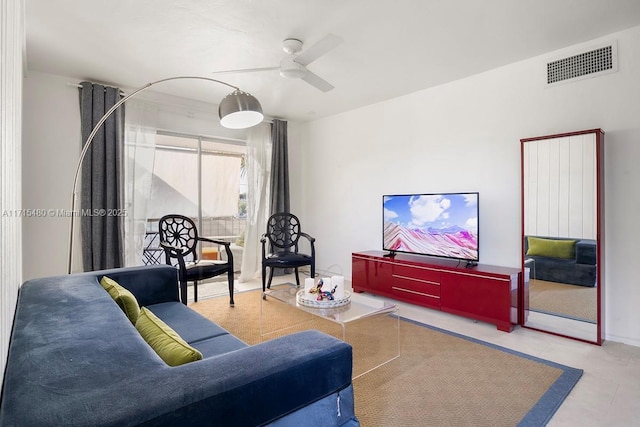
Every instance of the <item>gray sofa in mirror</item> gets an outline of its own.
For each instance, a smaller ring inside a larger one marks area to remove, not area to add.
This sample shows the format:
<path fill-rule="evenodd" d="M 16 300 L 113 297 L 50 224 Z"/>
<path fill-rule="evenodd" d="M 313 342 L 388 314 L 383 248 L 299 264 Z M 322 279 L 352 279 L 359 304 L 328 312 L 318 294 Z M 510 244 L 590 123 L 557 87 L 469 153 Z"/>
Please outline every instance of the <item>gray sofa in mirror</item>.
<path fill-rule="evenodd" d="M 594 287 L 596 283 L 596 240 L 592 239 L 577 239 L 561 238 L 541 236 L 525 236 L 524 243 L 525 260 L 529 260 L 532 279 L 590 287 Z M 529 237 L 535 237 L 544 239 L 573 241 L 574 250 L 574 254 L 573 258 L 561 258 L 549 256 L 532 255 L 528 254 L 529 250 Z"/>

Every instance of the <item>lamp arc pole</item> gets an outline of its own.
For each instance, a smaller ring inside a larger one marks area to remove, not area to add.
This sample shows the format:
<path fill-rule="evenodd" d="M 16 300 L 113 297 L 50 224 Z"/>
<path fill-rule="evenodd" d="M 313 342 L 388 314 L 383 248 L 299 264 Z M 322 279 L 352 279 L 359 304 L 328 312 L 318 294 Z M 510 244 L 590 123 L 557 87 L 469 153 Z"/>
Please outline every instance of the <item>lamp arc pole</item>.
<path fill-rule="evenodd" d="M 148 83 L 143 86 L 136 89 L 122 98 L 109 109 L 101 118 L 94 127 L 85 142 L 81 151 L 75 173 L 73 183 L 70 217 L 69 247 L 68 258 L 68 274 L 71 274 L 72 270 L 74 230 L 76 211 L 77 185 L 83 161 L 97 133 L 106 120 L 123 104 L 131 98 L 150 87 L 163 82 L 174 80 L 186 79 L 205 80 L 225 85 L 234 89 L 232 95 L 239 93 L 246 96 L 248 95 L 255 104 L 252 103 L 251 107 L 256 108 L 260 114 L 260 122 L 262 119 L 262 110 L 259 102 L 248 94 L 241 92 L 239 88 L 223 81 L 207 77 L 199 76 L 174 76 Z M 218 114 L 222 115 L 222 107 Z M 253 126 L 258 123 L 255 123 L 245 127 Z M 237 107 L 242 108 L 239 106 L 232 106 Z"/>

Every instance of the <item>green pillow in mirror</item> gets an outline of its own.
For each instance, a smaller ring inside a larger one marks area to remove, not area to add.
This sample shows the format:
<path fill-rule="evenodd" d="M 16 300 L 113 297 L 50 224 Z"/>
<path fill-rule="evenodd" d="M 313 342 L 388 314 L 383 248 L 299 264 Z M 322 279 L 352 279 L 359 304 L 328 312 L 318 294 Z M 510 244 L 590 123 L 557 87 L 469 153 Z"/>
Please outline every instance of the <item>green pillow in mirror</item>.
<path fill-rule="evenodd" d="M 103 276 L 100 282 L 101 286 L 105 289 L 127 316 L 131 322 L 135 325 L 140 312 L 140 308 L 134 295 L 128 290 L 120 285 L 115 281 L 107 276 Z"/>
<path fill-rule="evenodd" d="M 549 239 L 533 237 L 527 237 L 528 241 L 528 249 L 526 255 L 535 256 L 540 256 L 564 259 L 571 259 L 575 258 L 575 248 L 576 240 L 558 239 Z"/>
<path fill-rule="evenodd" d="M 144 306 L 141 311 L 136 324 L 136 328 L 140 333 L 144 340 L 148 343 L 164 362 L 171 366 L 177 366 L 197 360 L 201 360 L 203 356 L 201 352 L 191 346 L 186 342 L 170 327 Z"/>

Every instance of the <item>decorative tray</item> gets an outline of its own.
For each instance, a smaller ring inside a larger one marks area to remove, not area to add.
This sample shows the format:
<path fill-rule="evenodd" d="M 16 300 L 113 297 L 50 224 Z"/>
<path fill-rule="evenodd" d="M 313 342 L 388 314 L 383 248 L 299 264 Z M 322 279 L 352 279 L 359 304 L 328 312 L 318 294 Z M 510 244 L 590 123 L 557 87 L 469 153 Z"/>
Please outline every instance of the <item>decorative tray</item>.
<path fill-rule="evenodd" d="M 349 291 L 345 291 L 344 298 L 339 299 L 329 300 L 324 299 L 320 301 L 317 300 L 315 295 L 305 295 L 305 290 L 299 290 L 296 295 L 296 301 L 300 304 L 308 307 L 319 308 L 331 308 L 344 306 L 350 303 L 350 299 L 351 295 Z"/>

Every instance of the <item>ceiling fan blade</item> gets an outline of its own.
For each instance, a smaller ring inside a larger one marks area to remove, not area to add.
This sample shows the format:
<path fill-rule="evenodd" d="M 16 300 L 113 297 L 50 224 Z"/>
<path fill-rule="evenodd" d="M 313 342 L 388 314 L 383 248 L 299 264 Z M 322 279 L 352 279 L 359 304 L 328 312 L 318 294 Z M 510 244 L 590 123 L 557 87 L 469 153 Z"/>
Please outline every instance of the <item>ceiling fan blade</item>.
<path fill-rule="evenodd" d="M 315 87 L 319 90 L 323 92 L 327 92 L 333 89 L 335 87 L 317 75 L 310 71 L 309 70 L 303 78 L 301 79 Z"/>
<path fill-rule="evenodd" d="M 342 43 L 343 39 L 333 34 L 329 34 L 296 57 L 295 61 L 298 63 L 306 66 L 318 58 L 336 47 Z"/>
<path fill-rule="evenodd" d="M 259 72 L 266 71 L 280 70 L 280 67 L 264 67 L 262 68 L 253 68 L 241 69 L 229 70 L 217 71 L 213 71 L 212 74 L 221 74 L 242 73 Z"/>

